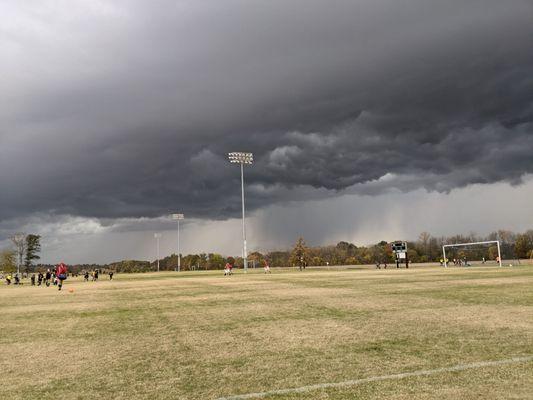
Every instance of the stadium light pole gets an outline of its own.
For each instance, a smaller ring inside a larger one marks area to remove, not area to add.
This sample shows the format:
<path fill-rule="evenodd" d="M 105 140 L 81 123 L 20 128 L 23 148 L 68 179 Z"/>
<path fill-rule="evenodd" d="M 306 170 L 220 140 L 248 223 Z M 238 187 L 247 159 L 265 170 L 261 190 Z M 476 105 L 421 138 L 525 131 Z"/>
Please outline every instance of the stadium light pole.
<path fill-rule="evenodd" d="M 177 243 L 178 261 L 178 272 L 180 272 L 181 259 L 180 248 L 180 220 L 184 220 L 184 214 L 178 213 L 174 214 L 172 214 L 172 218 L 173 220 L 177 220 L 178 225 L 177 234 Z"/>
<path fill-rule="evenodd" d="M 244 164 L 249 164 L 250 166 L 253 162 L 253 154 L 245 152 L 233 152 L 228 154 L 229 159 L 231 163 L 236 163 L 240 164 L 241 172 L 241 189 L 242 211 L 242 221 L 243 243 L 243 255 L 244 269 L 246 273 L 248 268 L 247 255 L 247 244 L 246 240 L 245 217 L 245 213 L 244 190 Z"/>
<path fill-rule="evenodd" d="M 162 235 L 159 233 L 155 233 L 154 236 L 155 240 L 156 238 L 157 256 L 157 272 L 159 272 L 160 268 L 160 252 L 159 239 L 160 239 Z"/>

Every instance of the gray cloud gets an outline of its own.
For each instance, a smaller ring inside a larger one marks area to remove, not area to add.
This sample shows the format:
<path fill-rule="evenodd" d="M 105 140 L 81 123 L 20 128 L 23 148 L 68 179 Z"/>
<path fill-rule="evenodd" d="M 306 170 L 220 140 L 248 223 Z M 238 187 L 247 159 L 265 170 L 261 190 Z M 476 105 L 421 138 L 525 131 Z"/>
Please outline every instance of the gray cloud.
<path fill-rule="evenodd" d="M 195 218 L 224 219 L 239 215 L 239 171 L 225 160 L 227 152 L 237 150 L 254 151 L 257 162 L 246 170 L 248 209 L 257 210 L 268 204 L 333 196 L 347 192 L 376 195 L 395 187 L 404 190 L 426 189 L 444 192 L 476 183 L 510 182 L 517 185 L 524 174 L 533 172 L 533 46 L 533 2 L 526 0 L 482 0 L 432 2 L 419 0 L 387 1 L 304 1 L 131 2 L 110 4 L 95 2 L 4 2 L 0 7 L 6 23 L 0 30 L 0 41 L 6 59 L 0 65 L 3 106 L 0 110 L 0 221 L 12 220 L 31 213 L 93 217 L 101 219 L 155 217 L 180 209 Z"/>

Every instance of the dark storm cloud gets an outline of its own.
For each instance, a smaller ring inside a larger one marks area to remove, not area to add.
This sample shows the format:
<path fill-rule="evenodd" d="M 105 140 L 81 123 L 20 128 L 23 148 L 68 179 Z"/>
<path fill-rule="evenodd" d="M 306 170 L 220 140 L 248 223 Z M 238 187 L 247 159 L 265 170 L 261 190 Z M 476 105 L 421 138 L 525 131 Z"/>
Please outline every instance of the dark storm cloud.
<path fill-rule="evenodd" d="M 495 1 L 485 0 L 430 2 L 420 0 L 358 1 L 283 1 L 143 2 L 105 3 L 93 2 L 6 2 L 0 6 L 5 24 L 0 30 L 0 42 L 4 52 L 0 70 L 2 107 L 0 111 L 0 221 L 35 213 L 69 214 L 101 218 L 152 217 L 180 210 L 193 217 L 223 219 L 240 212 L 239 171 L 225 160 L 228 151 L 254 151 L 257 163 L 246 170 L 248 205 L 253 210 L 275 202 L 324 197 L 347 191 L 375 195 L 396 186 L 403 190 L 426 189 L 444 191 L 473 184 L 506 181 L 519 184 L 522 174 L 533 172 L 533 3 L 528 0 Z"/>

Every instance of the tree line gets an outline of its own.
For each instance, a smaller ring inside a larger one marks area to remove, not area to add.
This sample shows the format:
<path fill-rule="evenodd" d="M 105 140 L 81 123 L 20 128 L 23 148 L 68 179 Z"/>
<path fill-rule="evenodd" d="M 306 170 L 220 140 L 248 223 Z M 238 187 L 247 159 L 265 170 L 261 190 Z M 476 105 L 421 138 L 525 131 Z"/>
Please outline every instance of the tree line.
<path fill-rule="evenodd" d="M 343 240 L 335 245 L 308 247 L 303 238 L 299 238 L 290 250 L 279 250 L 261 253 L 257 251 L 248 254 L 249 268 L 257 267 L 262 268 L 267 261 L 271 267 L 288 267 L 338 265 L 359 265 L 381 263 L 393 263 L 395 259 L 389 242 L 383 241 L 367 246 L 358 246 Z M 439 262 L 442 258 L 442 246 L 446 244 L 499 240 L 503 259 L 522 259 L 533 258 L 533 229 L 522 233 L 516 233 L 505 230 L 499 230 L 484 236 L 473 234 L 435 237 L 427 232 L 422 232 L 415 241 L 407 241 L 409 262 Z M 0 271 L 15 272 L 19 264 L 22 272 L 33 272 L 54 267 L 46 264 L 34 264 L 39 259 L 40 243 L 40 235 L 14 235 L 12 239 L 12 248 L 0 252 Z M 241 268 L 244 260 L 240 257 L 229 257 L 216 253 L 185 254 L 181 258 L 181 271 L 223 269 L 227 261 Z M 78 264 L 68 267 L 73 274 L 96 269 L 128 273 L 157 271 L 157 261 L 124 260 L 107 264 Z M 447 251 L 447 259 L 459 258 L 495 260 L 497 255 L 496 245 L 451 249 Z M 159 268 L 163 271 L 178 270 L 178 254 L 172 254 L 159 260 Z"/>
<path fill-rule="evenodd" d="M 516 233 L 506 230 L 499 230 L 484 236 L 480 236 L 473 233 L 466 235 L 441 236 L 439 237 L 433 236 L 427 232 L 422 232 L 416 241 L 407 241 L 407 255 L 410 261 L 415 263 L 434 262 L 440 262 L 443 256 L 442 251 L 442 245 L 499 240 L 502 259 L 516 260 L 533 258 L 533 230 L 529 230 L 523 233 Z M 290 266 L 311 265 L 321 266 L 326 265 L 359 265 L 395 262 L 395 256 L 389 242 L 383 241 L 367 246 L 359 246 L 343 241 L 331 246 L 307 247 L 304 240 L 300 238 L 295 245 L 292 252 L 284 255 L 284 259 L 280 260 L 282 264 Z M 498 254 L 496 244 L 492 245 L 478 245 L 454 248 L 448 248 L 446 257 L 450 260 L 456 259 L 481 260 L 495 260 Z"/>

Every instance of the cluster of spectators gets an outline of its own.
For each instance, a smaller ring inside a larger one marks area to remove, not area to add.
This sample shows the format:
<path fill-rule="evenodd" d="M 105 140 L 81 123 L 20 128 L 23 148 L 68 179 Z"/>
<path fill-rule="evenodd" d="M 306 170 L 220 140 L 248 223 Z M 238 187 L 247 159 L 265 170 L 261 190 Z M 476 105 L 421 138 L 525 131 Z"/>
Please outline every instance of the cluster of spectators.
<path fill-rule="evenodd" d="M 67 267 L 64 263 L 60 263 L 53 271 L 49 267 L 45 272 L 39 271 L 30 275 L 30 280 L 31 286 L 44 286 L 49 287 L 50 285 L 57 286 L 60 291 L 62 288 L 63 281 L 67 279 L 68 275 Z M 28 277 L 27 273 L 22 274 L 18 273 L 11 274 L 10 272 L 4 275 L 0 275 L 0 279 L 3 279 L 7 285 L 22 285 L 22 279 Z M 100 270 L 96 269 L 90 272 L 85 270 L 84 274 L 84 281 L 89 281 L 89 277 L 91 277 L 92 281 L 98 281 Z M 113 279 L 114 271 L 108 271 L 109 280 Z"/>
<path fill-rule="evenodd" d="M 36 274 L 32 273 L 30 277 L 30 281 L 32 286 L 44 286 L 48 287 L 52 284 L 58 287 L 58 291 L 62 289 L 63 281 L 67 279 L 68 274 L 67 267 L 64 263 L 59 263 L 53 272 L 50 268 L 44 273 L 40 271 Z M 13 274 L 7 274 L 4 278 L 7 285 L 12 285 L 10 284 L 18 285 L 22 284 L 21 278 L 21 274 L 17 273 Z M 26 274 L 23 275 L 26 277 Z"/>
<path fill-rule="evenodd" d="M 91 272 L 87 271 L 86 270 L 83 274 L 85 283 L 89 281 L 89 279 L 94 282 L 98 280 L 101 273 L 102 272 L 98 269 L 96 269 L 92 271 Z M 109 270 L 111 271 L 108 271 L 109 280 L 113 280 L 114 271 Z"/>

